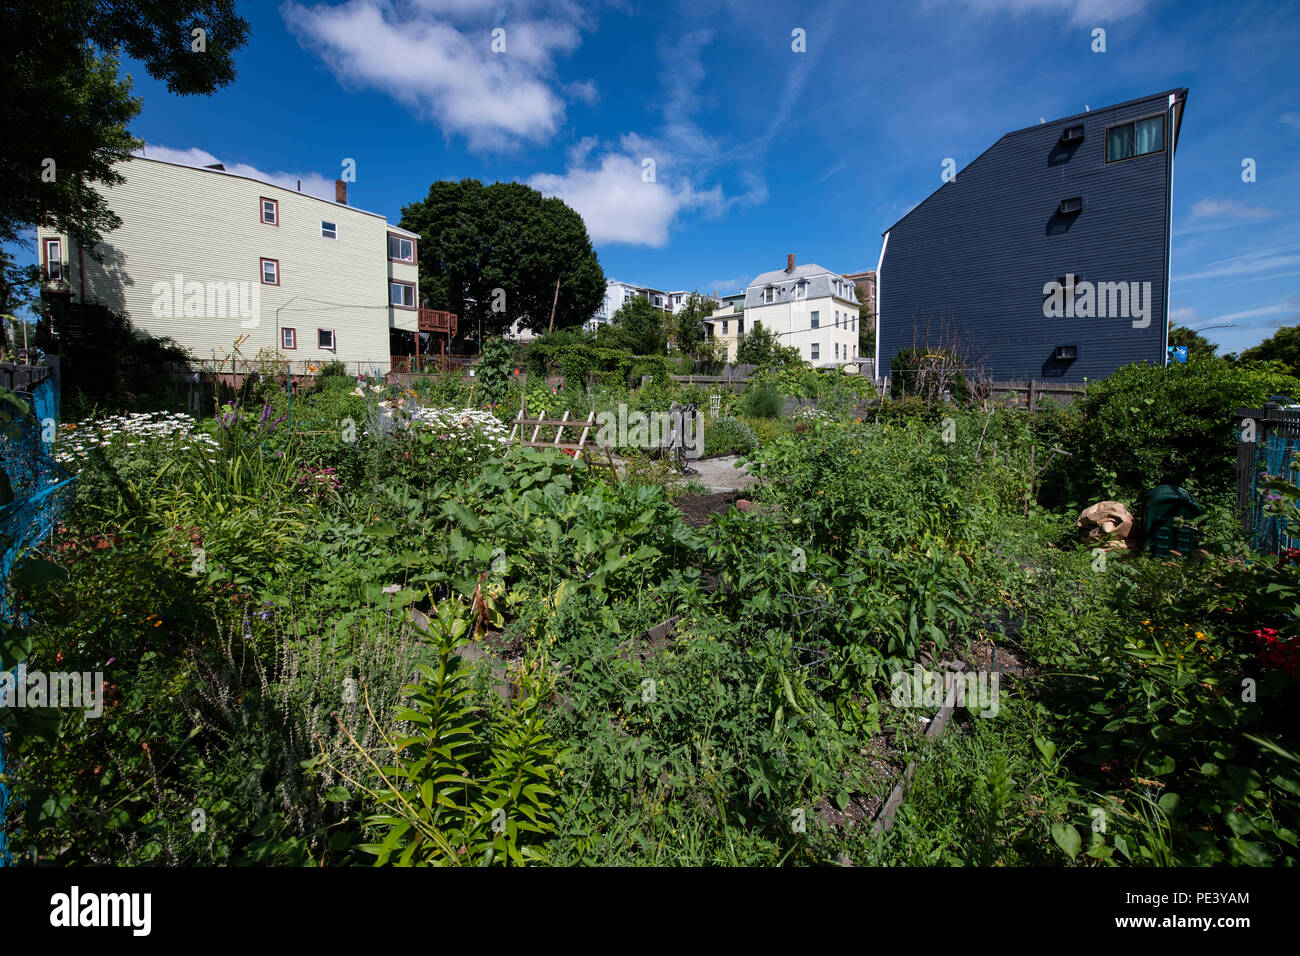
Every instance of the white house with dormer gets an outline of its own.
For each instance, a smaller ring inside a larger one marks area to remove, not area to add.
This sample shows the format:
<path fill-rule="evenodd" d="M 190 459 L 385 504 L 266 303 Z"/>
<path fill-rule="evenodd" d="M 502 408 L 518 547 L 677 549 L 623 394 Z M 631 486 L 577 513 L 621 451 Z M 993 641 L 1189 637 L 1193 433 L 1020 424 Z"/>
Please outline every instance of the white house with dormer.
<path fill-rule="evenodd" d="M 851 362 L 856 354 L 858 345 L 859 304 L 854 283 L 842 275 L 815 264 L 795 266 L 795 255 L 787 256 L 787 268 L 758 275 L 747 287 L 744 302 L 744 328 L 751 330 L 761 324 L 776 335 L 780 343 L 797 349 L 804 361 L 816 367 L 836 367 Z"/>

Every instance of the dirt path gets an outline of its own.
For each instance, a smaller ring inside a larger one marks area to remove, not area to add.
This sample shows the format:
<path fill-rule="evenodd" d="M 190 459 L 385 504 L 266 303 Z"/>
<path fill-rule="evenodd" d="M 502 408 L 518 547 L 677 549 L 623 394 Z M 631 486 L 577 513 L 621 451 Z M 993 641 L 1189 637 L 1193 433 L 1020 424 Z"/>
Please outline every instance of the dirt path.
<path fill-rule="evenodd" d="M 688 461 L 689 466 L 697 471 L 698 475 L 689 477 L 706 486 L 711 493 L 739 490 L 748 486 L 758 480 L 747 469 L 734 467 L 738 456 L 723 456 L 714 458 Z"/>

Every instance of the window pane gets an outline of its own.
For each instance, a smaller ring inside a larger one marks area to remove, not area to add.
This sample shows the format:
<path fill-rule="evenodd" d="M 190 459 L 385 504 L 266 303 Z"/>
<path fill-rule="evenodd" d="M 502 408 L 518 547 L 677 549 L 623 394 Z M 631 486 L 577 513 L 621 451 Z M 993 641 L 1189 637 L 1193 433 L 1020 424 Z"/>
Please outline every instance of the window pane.
<path fill-rule="evenodd" d="M 811 311 L 811 328 L 819 328 L 819 311 Z"/>
<path fill-rule="evenodd" d="M 1106 161 L 1110 162 L 1129 158 L 1134 155 L 1134 124 L 1128 124 L 1123 126 L 1114 127 L 1107 131 L 1106 150 Z"/>
<path fill-rule="evenodd" d="M 1135 145 L 1135 156 L 1158 151 L 1164 149 L 1163 136 L 1164 125 L 1163 117 L 1159 116 L 1140 121 L 1136 124 Z"/>

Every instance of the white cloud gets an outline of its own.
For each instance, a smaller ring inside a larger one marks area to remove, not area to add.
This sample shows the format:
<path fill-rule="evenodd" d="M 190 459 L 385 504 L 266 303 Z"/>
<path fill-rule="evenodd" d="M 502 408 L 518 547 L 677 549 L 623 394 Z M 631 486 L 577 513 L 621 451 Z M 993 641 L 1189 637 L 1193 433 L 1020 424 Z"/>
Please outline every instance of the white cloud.
<path fill-rule="evenodd" d="M 1224 260 L 1213 264 L 1206 270 L 1188 275 L 1181 275 L 1176 278 L 1183 281 L 1228 276 L 1238 276 L 1267 271 L 1295 264 L 1300 262 L 1300 255 L 1283 255 L 1256 253 Z"/>
<path fill-rule="evenodd" d="M 1263 207 L 1253 206 L 1231 199 L 1215 199 L 1207 198 L 1195 202 L 1190 213 L 1193 219 L 1228 219 L 1250 221 L 1266 218 L 1271 215 L 1271 211 Z"/>
<path fill-rule="evenodd" d="M 660 98 L 662 123 L 656 134 L 625 133 L 616 144 L 588 136 L 570 148 L 563 173 L 537 173 L 526 182 L 548 196 L 558 196 L 582 215 L 593 242 L 622 243 L 663 247 L 678 219 L 689 211 L 715 217 L 733 205 L 760 203 L 767 199 L 766 182 L 751 168 L 742 168 L 735 174 L 744 191 L 728 198 L 721 185 L 704 186 L 718 167 L 728 162 L 715 139 L 704 131 L 693 116 L 706 105 L 697 91 L 706 74 L 703 52 L 713 37 L 709 30 L 693 30 L 660 47 L 662 94 Z M 644 182 L 645 160 L 653 160 L 653 182 Z"/>
<path fill-rule="evenodd" d="M 1290 112 L 1279 116 L 1279 121 L 1296 129 L 1300 129 L 1300 113 Z"/>
<path fill-rule="evenodd" d="M 416 0 L 412 3 L 383 0 L 351 0 L 339 6 L 284 4 L 280 13 L 301 44 L 315 52 L 343 84 L 378 89 L 439 123 L 448 134 L 464 136 L 470 148 L 479 151 L 507 150 L 523 142 L 545 142 L 561 127 L 565 102 L 553 88 L 555 59 L 578 48 L 586 17 L 574 6 L 567 3 L 544 5 L 535 17 L 529 0 L 489 2 L 482 0 Z M 567 94 L 588 103 L 594 100 L 597 90 L 589 81 L 568 85 Z M 493 30 L 504 29 L 505 52 L 493 51 Z"/>
<path fill-rule="evenodd" d="M 1111 21 L 1116 21 L 1140 14 L 1148 4 L 1148 0 L 961 0 L 976 13 L 1008 13 L 1015 16 L 1034 14 L 1067 14 L 1069 24 L 1076 26 L 1104 27 Z"/>
<path fill-rule="evenodd" d="M 663 247 L 668 241 L 670 228 L 681 213 L 697 209 L 715 215 L 725 206 L 721 186 L 699 191 L 683 178 L 669 184 L 662 180 L 664 157 L 610 150 L 593 162 L 587 158 L 595 143 L 587 140 L 571 153 L 569 166 L 563 174 L 540 173 L 529 179 L 527 183 L 548 196 L 558 196 L 581 215 L 593 242 L 627 243 Z M 643 182 L 643 158 L 652 158 L 656 161 L 655 182 Z"/>
<path fill-rule="evenodd" d="M 225 163 L 225 172 L 297 190 L 300 181 L 302 193 L 333 201 L 335 197 L 334 178 L 312 173 L 278 171 L 266 172 L 249 164 L 239 163 Z M 184 165 L 202 167 L 222 163 L 216 156 L 200 148 L 178 149 L 147 143 L 137 154 L 146 158 Z"/>

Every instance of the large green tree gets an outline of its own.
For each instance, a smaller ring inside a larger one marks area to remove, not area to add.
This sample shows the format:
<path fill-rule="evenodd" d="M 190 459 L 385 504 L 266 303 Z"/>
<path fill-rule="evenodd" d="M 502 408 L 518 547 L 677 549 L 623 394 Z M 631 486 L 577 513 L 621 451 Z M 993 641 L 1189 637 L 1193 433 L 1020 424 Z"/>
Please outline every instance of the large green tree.
<path fill-rule="evenodd" d="M 697 358 L 706 351 L 706 338 L 707 332 L 705 320 L 712 315 L 715 308 L 714 301 L 705 297 L 697 291 L 689 295 L 681 310 L 671 320 L 674 345 L 677 349 L 693 358 Z"/>
<path fill-rule="evenodd" d="M 738 346 L 736 360 L 737 364 L 750 364 L 763 368 L 776 368 L 803 364 L 797 347 L 783 345 L 776 334 L 760 323 L 742 335 Z"/>
<path fill-rule="evenodd" d="M 1247 362 L 1281 361 L 1294 375 L 1300 376 L 1300 326 L 1289 326 L 1280 328 L 1270 337 L 1257 345 L 1240 352 L 1240 361 Z"/>
<path fill-rule="evenodd" d="M 458 313 L 462 334 L 476 334 L 481 324 L 484 337 L 502 334 L 517 321 L 536 332 L 547 332 L 555 303 L 555 329 L 580 325 L 597 309 L 604 295 L 605 279 L 582 218 L 559 198 L 549 198 L 521 183 L 496 183 L 485 186 L 475 179 L 433 182 L 425 199 L 403 207 L 401 226 L 420 234 L 421 295 L 431 307 Z"/>
<path fill-rule="evenodd" d="M 612 325 L 603 325 L 597 328 L 597 341 L 601 346 L 626 349 L 638 355 L 656 355 L 664 353 L 666 347 L 665 314 L 645 297 L 638 295 L 625 302 L 611 317 Z"/>
<path fill-rule="evenodd" d="M 248 24 L 235 13 L 235 0 L 96 0 L 0 1 L 0 58 L 4 80 L 0 111 L 0 241 L 10 241 L 38 225 L 50 225 L 75 237 L 92 251 L 99 235 L 121 224 L 93 185 L 115 185 L 122 180 L 111 168 L 141 144 L 127 132 L 127 125 L 140 111 L 140 101 L 131 95 L 130 80 L 118 74 L 119 51 L 142 62 L 149 75 L 165 83 L 170 91 L 179 95 L 208 94 L 234 80 L 233 53 L 247 42 Z M 206 31 L 196 39 L 194 29 Z"/>

